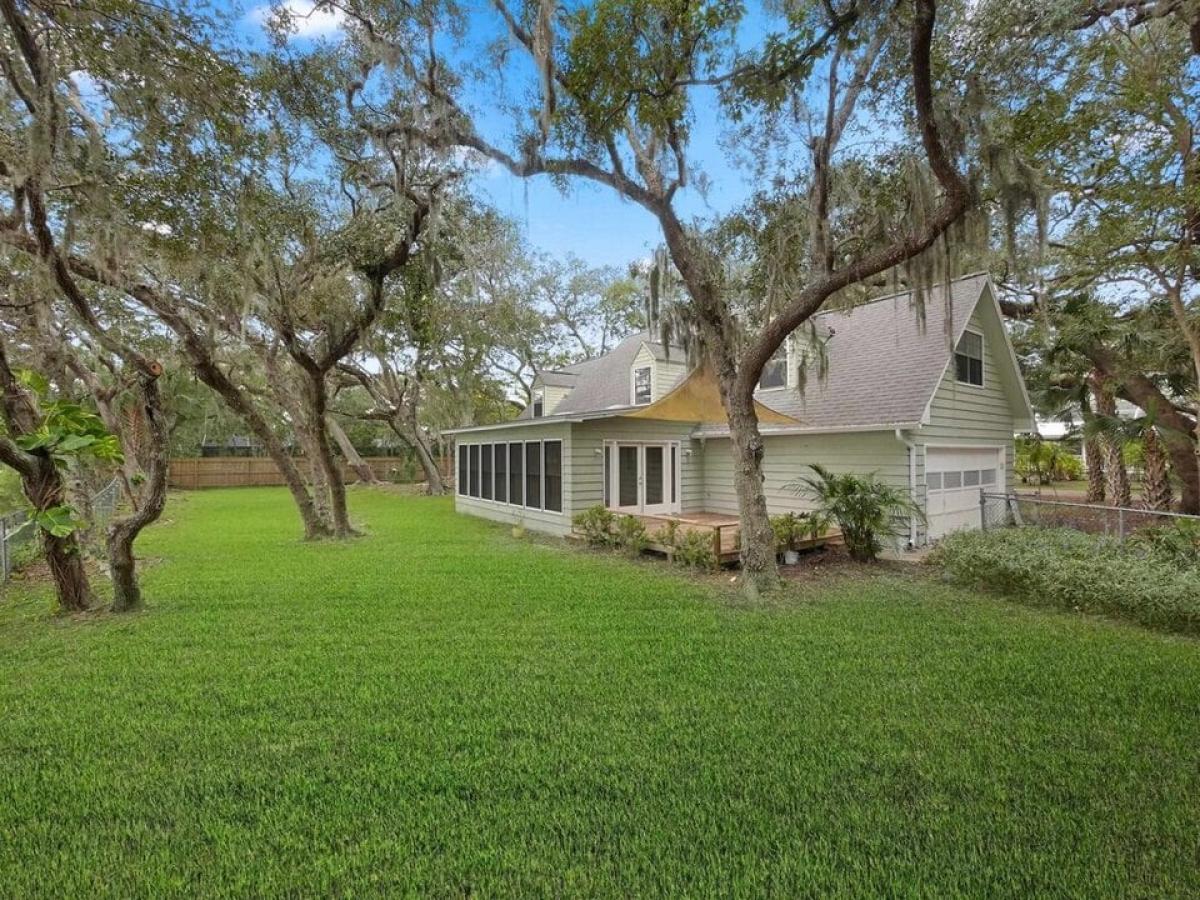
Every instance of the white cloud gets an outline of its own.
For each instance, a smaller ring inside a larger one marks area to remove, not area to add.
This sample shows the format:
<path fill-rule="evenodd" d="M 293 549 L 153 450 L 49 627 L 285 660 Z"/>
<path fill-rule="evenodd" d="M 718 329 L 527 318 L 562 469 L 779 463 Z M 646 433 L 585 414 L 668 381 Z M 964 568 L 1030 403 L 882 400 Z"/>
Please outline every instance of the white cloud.
<path fill-rule="evenodd" d="M 273 25 L 285 23 L 292 37 L 311 39 L 325 37 L 338 33 L 343 27 L 345 16 L 341 9 L 316 9 L 313 0 L 285 0 L 274 4 L 269 3 L 253 8 L 249 17 L 265 29 Z"/>

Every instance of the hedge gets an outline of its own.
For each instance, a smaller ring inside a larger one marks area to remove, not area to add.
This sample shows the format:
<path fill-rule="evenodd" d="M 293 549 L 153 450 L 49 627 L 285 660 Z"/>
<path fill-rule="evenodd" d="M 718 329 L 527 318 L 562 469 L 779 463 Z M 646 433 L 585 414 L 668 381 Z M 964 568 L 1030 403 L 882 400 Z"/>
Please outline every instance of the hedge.
<path fill-rule="evenodd" d="M 1200 566 L 1185 566 L 1163 558 L 1137 542 L 1126 543 L 1065 528 L 1026 527 L 950 534 L 930 555 L 930 562 L 939 567 L 948 581 L 997 592 L 1028 603 L 1124 618 L 1149 626 L 1180 632 L 1200 633 Z"/>

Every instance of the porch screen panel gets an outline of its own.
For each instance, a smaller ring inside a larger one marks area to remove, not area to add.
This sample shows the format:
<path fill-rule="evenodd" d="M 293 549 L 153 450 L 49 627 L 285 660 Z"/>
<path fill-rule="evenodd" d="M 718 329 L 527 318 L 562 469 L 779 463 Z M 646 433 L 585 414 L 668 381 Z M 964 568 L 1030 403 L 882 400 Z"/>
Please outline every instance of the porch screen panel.
<path fill-rule="evenodd" d="M 493 475 L 493 444 L 483 444 L 481 447 L 481 499 L 492 499 Z"/>
<path fill-rule="evenodd" d="M 657 446 L 646 446 L 644 450 L 645 458 L 645 504 L 650 505 L 657 505 L 663 503 L 664 471 L 664 448 Z"/>
<path fill-rule="evenodd" d="M 525 506 L 531 508 L 541 508 L 541 457 L 542 447 L 540 441 L 530 441 L 525 444 Z"/>
<path fill-rule="evenodd" d="M 469 478 L 468 473 L 468 447 L 460 444 L 458 448 L 457 479 L 457 493 L 461 495 L 467 495 Z"/>
<path fill-rule="evenodd" d="M 516 505 L 523 505 L 524 492 L 523 463 L 523 444 L 519 442 L 509 443 L 509 503 Z"/>
<path fill-rule="evenodd" d="M 634 446 L 619 446 L 618 451 L 618 505 L 624 507 L 638 505 L 638 448 Z"/>
<path fill-rule="evenodd" d="M 472 497 L 479 497 L 479 452 L 480 450 L 479 445 L 472 444 L 469 449 L 469 495 Z"/>
<path fill-rule="evenodd" d="M 495 448 L 494 471 L 495 486 L 494 491 L 494 499 L 498 502 L 506 502 L 507 496 L 507 457 L 508 451 L 506 443 L 496 443 Z"/>
<path fill-rule="evenodd" d="M 561 466 L 562 458 L 561 441 L 544 441 L 544 508 L 549 511 L 562 512 L 562 479 Z"/>

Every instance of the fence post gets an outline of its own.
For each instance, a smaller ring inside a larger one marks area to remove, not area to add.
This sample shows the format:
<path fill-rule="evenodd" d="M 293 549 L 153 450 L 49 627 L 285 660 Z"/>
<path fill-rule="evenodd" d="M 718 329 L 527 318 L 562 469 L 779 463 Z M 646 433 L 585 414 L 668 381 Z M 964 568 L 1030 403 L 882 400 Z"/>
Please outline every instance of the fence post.
<path fill-rule="evenodd" d="M 9 569 L 7 526 L 7 517 L 0 517 L 0 581 L 8 581 Z"/>
<path fill-rule="evenodd" d="M 981 488 L 979 493 L 980 495 L 979 503 L 980 507 L 980 530 L 987 530 L 986 502 L 986 496 L 985 489 Z"/>
<path fill-rule="evenodd" d="M 1119 542 L 1123 542 L 1125 537 L 1124 516 L 1124 508 L 1118 506 L 1118 538 Z"/>

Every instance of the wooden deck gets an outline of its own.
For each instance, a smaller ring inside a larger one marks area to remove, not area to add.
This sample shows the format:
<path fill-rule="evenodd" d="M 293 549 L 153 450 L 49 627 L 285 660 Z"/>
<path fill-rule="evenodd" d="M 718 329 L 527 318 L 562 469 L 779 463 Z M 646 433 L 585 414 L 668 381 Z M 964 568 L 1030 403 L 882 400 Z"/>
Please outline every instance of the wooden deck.
<path fill-rule="evenodd" d="M 677 523 L 678 533 L 698 531 L 711 535 L 714 553 L 721 563 L 736 562 L 740 554 L 740 521 L 738 517 L 712 512 L 694 512 L 680 515 L 640 515 L 636 517 L 642 522 L 651 538 L 648 549 L 671 556 L 671 548 L 653 541 L 655 533 L 672 521 Z"/>
<path fill-rule="evenodd" d="M 721 513 L 701 511 L 677 515 L 637 516 L 642 522 L 651 538 L 648 549 L 671 556 L 672 548 L 653 542 L 653 535 L 671 521 L 675 521 L 679 532 L 699 531 L 710 535 L 715 555 L 721 565 L 736 562 L 740 560 L 740 518 Z M 801 550 L 820 547 L 832 541 L 836 542 L 840 537 L 839 532 L 831 532 L 820 537 L 799 542 L 796 549 Z"/>
<path fill-rule="evenodd" d="M 740 562 L 740 520 L 737 516 L 707 511 L 673 515 L 634 515 L 644 526 L 650 539 L 645 549 L 673 557 L 673 548 L 654 540 L 655 534 L 672 522 L 676 523 L 677 534 L 687 532 L 700 532 L 708 536 L 719 564 L 723 565 Z M 798 542 L 796 550 L 818 549 L 828 544 L 841 543 L 840 531 L 832 530 L 819 537 Z M 583 534 L 573 530 L 571 537 L 581 539 Z"/>

